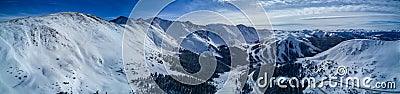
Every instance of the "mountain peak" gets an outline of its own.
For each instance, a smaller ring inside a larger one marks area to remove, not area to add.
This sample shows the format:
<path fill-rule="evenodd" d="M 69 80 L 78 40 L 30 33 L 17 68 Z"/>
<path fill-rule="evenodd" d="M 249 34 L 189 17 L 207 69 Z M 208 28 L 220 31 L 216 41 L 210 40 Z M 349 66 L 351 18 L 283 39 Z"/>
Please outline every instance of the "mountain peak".
<path fill-rule="evenodd" d="M 159 23 L 162 22 L 171 22 L 171 21 L 157 17 L 152 17 L 145 20 L 150 23 L 151 22 Z"/>
<path fill-rule="evenodd" d="M 123 16 L 119 16 L 119 17 L 110 21 L 111 22 L 113 22 L 119 24 L 126 24 L 128 20 L 128 17 Z"/>

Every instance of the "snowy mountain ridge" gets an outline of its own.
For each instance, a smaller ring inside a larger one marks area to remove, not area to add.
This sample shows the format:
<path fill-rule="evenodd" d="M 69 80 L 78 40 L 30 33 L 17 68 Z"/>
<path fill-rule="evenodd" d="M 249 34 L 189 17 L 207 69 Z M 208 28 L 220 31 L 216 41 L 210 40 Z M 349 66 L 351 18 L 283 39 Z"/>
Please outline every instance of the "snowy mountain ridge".
<path fill-rule="evenodd" d="M 188 55 L 188 61 L 183 62 L 187 70 L 193 71 L 197 70 L 198 64 L 191 62 L 192 57 L 196 56 L 203 51 L 211 51 L 216 56 L 220 66 L 209 82 L 213 84 L 205 84 L 204 87 L 213 88 L 218 92 L 229 90 L 237 90 L 231 92 L 255 92 L 250 86 L 241 84 L 247 88 L 240 91 L 238 84 L 231 84 L 222 88 L 229 71 L 235 71 L 236 79 L 243 75 L 256 76 L 251 74 L 256 74 L 260 64 L 274 62 L 274 60 L 266 60 L 265 58 L 275 59 L 278 64 L 277 71 L 273 75 L 282 76 L 298 73 L 285 73 L 290 64 L 296 63 L 306 65 L 306 63 L 299 63 L 305 58 L 318 57 L 322 54 L 343 55 L 332 51 L 344 45 L 360 45 L 352 39 L 364 39 L 368 41 L 383 41 L 387 47 L 395 46 L 400 38 L 399 32 L 335 32 L 307 31 L 259 30 L 242 25 L 236 25 L 212 24 L 203 26 L 194 24 L 190 22 L 171 21 L 155 18 L 154 21 L 141 19 L 128 19 L 124 16 L 109 22 L 98 17 L 87 14 L 72 12 L 63 12 L 37 17 L 21 18 L 0 23 L 0 50 L 1 54 L 0 73 L 0 91 L 7 93 L 24 93 L 28 92 L 47 93 L 93 93 L 97 92 L 104 93 L 148 93 L 153 91 L 156 86 L 166 80 L 158 80 L 154 82 L 152 77 L 166 79 L 165 62 L 164 57 L 175 56 L 172 54 Z M 227 45 L 236 47 L 248 55 L 249 67 L 244 67 L 233 69 L 229 64 L 230 56 Z M 168 52 L 169 49 L 176 48 L 184 48 L 177 52 Z M 132 57 L 124 58 L 127 62 L 122 62 L 123 54 Z M 122 53 L 124 49 L 132 53 Z M 353 49 L 350 53 L 360 53 Z M 247 75 L 244 70 L 251 70 Z M 190 86 L 182 86 L 181 88 L 190 88 Z M 137 59 L 144 57 L 145 61 Z M 160 50 L 167 50 L 162 54 Z M 168 92 L 181 92 L 172 90 Z M 123 32 L 128 35 L 124 37 Z M 362 54 L 355 54 L 354 57 Z M 164 88 L 168 88 L 167 83 Z"/>
<path fill-rule="evenodd" d="M 55 93 L 63 92 L 76 93 L 93 93 L 97 92 L 124 93 L 129 93 L 130 89 L 122 70 L 123 66 L 121 58 L 121 49 L 120 51 L 122 32 L 124 28 L 121 26 L 90 15 L 72 12 L 66 12 L 62 13 L 52 14 L 46 16 L 36 17 L 31 17 L 13 20 L 6 22 L 0 23 L 1 30 L 0 34 L 2 42 L 0 47 L 2 60 L 1 67 L 1 91 L 4 93 L 27 93 L 25 92 L 48 93 L 52 92 Z"/>

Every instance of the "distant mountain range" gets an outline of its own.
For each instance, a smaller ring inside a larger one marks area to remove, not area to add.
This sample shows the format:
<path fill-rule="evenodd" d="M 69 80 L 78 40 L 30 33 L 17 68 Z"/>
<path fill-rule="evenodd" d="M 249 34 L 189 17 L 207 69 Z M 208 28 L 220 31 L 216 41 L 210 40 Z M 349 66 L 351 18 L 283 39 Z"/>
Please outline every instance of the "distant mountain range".
<path fill-rule="evenodd" d="M 164 20 L 160 18 L 144 19 L 132 19 L 122 16 L 110 21 L 107 21 L 92 15 L 73 12 L 63 12 L 37 17 L 20 18 L 0 23 L 0 59 L 0 91 L 7 94 L 14 93 L 104 93 L 116 94 L 135 93 L 153 93 L 162 90 L 167 93 L 254 93 L 260 91 L 252 87 L 255 82 L 262 64 L 277 63 L 273 76 L 278 77 L 319 77 L 332 74 L 337 66 L 347 66 L 353 71 L 350 75 L 359 77 L 368 76 L 374 76 L 377 81 L 393 81 L 398 83 L 399 72 L 395 68 L 400 66 L 400 30 L 383 31 L 377 30 L 349 29 L 342 29 L 334 31 L 314 30 L 305 30 L 293 31 L 257 29 L 243 25 L 230 25 L 220 24 L 198 25 L 189 22 Z M 176 71 L 172 74 L 165 72 L 165 65 L 175 65 L 162 58 L 169 57 L 180 57 L 181 64 L 186 71 L 194 73 L 200 70 L 200 66 L 197 62 L 200 55 L 206 51 L 211 51 L 216 58 L 217 62 L 217 70 L 206 83 L 198 85 L 187 85 L 174 81 L 170 75 L 186 76 Z M 295 88 L 283 89 L 274 87 L 269 89 L 265 93 L 313 93 L 317 92 L 346 93 L 359 92 L 372 93 L 364 89 L 338 89 L 326 88 L 322 89 L 302 88 Z M 231 65 L 232 46 L 240 52 L 247 54 L 246 58 L 250 63 L 241 67 Z M 228 80 L 239 80 L 244 77 L 248 77 L 244 84 L 224 84 Z M 176 53 L 169 49 L 179 48 Z M 334 62 L 333 66 L 325 62 Z M 234 78 L 228 78 L 229 74 Z M 160 49 L 167 51 L 163 53 Z M 242 70 L 250 70 L 248 72 Z"/>

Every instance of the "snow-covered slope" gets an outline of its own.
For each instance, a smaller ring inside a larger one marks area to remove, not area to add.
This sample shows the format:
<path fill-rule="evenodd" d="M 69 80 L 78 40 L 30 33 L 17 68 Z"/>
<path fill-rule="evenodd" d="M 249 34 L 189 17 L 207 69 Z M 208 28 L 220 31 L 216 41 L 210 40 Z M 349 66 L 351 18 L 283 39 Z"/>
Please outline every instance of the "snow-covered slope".
<path fill-rule="evenodd" d="M 22 18 L 0 23 L 0 33 L 1 45 L 0 43 L 2 61 L 0 64 L 1 73 L 0 82 L 0 91 L 7 93 L 23 93 L 27 92 L 48 93 L 68 92 L 69 93 L 93 93 L 97 92 L 102 93 L 121 93 L 123 94 L 135 92 L 140 92 L 149 88 L 141 88 L 133 82 L 129 85 L 127 80 L 135 80 L 150 77 L 150 73 L 148 70 L 161 73 L 164 66 L 156 60 L 140 61 L 139 57 L 143 57 L 143 53 L 146 53 L 147 58 L 160 53 L 160 47 L 169 47 L 172 45 L 177 45 L 175 41 L 162 30 L 142 20 L 130 20 L 128 25 L 126 20 L 123 16 L 116 20 L 109 22 L 100 18 L 87 14 L 72 12 L 63 12 L 37 17 Z M 133 62 L 123 62 L 122 57 L 122 53 L 123 33 L 131 35 L 126 38 L 124 50 L 132 53 L 127 54 L 132 57 Z M 147 26 L 151 26 L 147 33 Z M 125 78 L 128 72 L 129 79 Z M 149 67 L 147 65 L 158 65 Z"/>
<path fill-rule="evenodd" d="M 374 88 L 376 82 L 389 82 L 387 81 L 398 83 L 400 82 L 397 78 L 400 76 L 400 72 L 398 69 L 400 66 L 400 41 L 384 41 L 380 40 L 358 39 L 351 40 L 345 41 L 330 49 L 314 56 L 300 59 L 298 62 L 303 64 L 304 71 L 303 72 L 304 76 L 316 77 L 314 78 L 319 79 L 323 77 L 335 76 L 338 77 L 357 77 L 361 80 L 365 77 L 371 77 L 373 81 L 369 84 L 373 87 L 372 88 L 377 90 L 394 91 L 400 91 L 398 88 L 394 89 L 384 89 Z M 373 91 L 358 88 L 354 89 L 343 87 L 331 88 L 327 87 L 323 87 L 322 91 L 318 89 L 314 88 L 315 89 L 308 88 L 305 92 L 318 92 L 341 93 L 353 93 L 357 92 L 362 93 L 370 93 Z M 347 70 L 347 74 L 342 76 L 338 75 L 337 68 L 344 65 Z M 396 84 L 396 87 L 399 87 L 399 84 Z"/>
<path fill-rule="evenodd" d="M 121 50 L 122 32 L 125 29 L 120 25 L 108 22 L 97 17 L 85 14 L 70 12 L 51 14 L 46 16 L 22 18 L 0 23 L 0 46 L 1 52 L 0 75 L 0 92 L 7 94 L 24 93 L 32 92 L 39 93 L 56 93 L 60 92 L 79 93 L 93 93 L 97 92 L 120 93 L 127 93 L 131 92 L 127 80 L 123 71 L 123 67 Z"/>
<path fill-rule="evenodd" d="M 160 82 L 166 90 L 174 85 L 175 90 L 168 91 L 177 93 L 179 89 L 184 90 L 196 89 L 191 86 L 175 83 L 169 84 L 174 80 L 165 75 L 183 75 L 179 72 L 167 73 L 165 65 L 171 66 L 164 57 L 185 57 L 184 64 L 189 65 L 188 70 L 194 70 L 199 69 L 197 62 L 191 62 L 197 60 L 200 52 L 210 51 L 218 58 L 217 62 L 224 67 L 217 67 L 217 71 L 209 82 L 200 86 L 214 92 L 254 92 L 250 85 L 256 79 L 240 79 L 247 76 L 254 77 L 261 64 L 278 62 L 276 76 L 285 76 L 297 73 L 286 73 L 296 67 L 290 65 L 297 61 L 305 66 L 320 65 L 325 63 L 319 63 L 328 60 L 339 60 L 337 62 L 357 62 L 343 65 L 356 66 L 361 66 L 361 62 L 376 62 L 368 65 L 387 68 L 393 67 L 378 62 L 391 62 L 398 60 L 399 41 L 378 41 L 382 40 L 400 40 L 398 32 L 384 33 L 325 32 L 320 30 L 308 31 L 257 30 L 251 27 L 240 25 L 211 24 L 207 25 L 197 25 L 190 22 L 170 21 L 154 17 L 154 21 L 141 19 L 129 19 L 125 17 L 120 17 L 110 22 L 91 15 L 72 12 L 65 12 L 36 17 L 22 18 L 0 23 L 0 93 L 24 93 L 28 92 L 43 93 L 57 93 L 61 92 L 76 93 L 126 93 L 154 93 Z M 242 65 L 235 68 L 231 66 L 228 57 L 233 54 L 229 52 L 228 47 L 236 47 L 235 51 L 240 52 L 241 56 L 249 56 L 243 59 L 250 61 L 250 65 Z M 375 39 L 377 40 L 356 40 L 344 41 L 358 38 Z M 176 52 L 169 51 L 176 48 L 183 48 Z M 247 80 L 246 83 L 238 83 L 239 80 Z M 244 86 L 245 90 L 239 91 L 240 86 Z M 313 72 L 304 71 L 309 75 L 313 75 Z M 226 79 L 230 79 L 231 83 L 225 83 Z M 385 71 L 375 71 L 381 73 Z M 389 63 L 393 65 L 398 63 Z"/>

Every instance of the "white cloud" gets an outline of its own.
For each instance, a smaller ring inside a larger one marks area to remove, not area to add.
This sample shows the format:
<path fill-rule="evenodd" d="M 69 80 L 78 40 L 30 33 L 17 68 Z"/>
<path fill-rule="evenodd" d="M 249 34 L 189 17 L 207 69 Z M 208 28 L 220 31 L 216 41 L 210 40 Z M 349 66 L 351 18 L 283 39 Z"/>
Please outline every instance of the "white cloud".
<path fill-rule="evenodd" d="M 282 17 L 291 16 L 308 15 L 323 14 L 327 13 L 338 12 L 387 12 L 394 11 L 392 12 L 400 11 L 400 9 L 391 7 L 374 6 L 364 5 L 347 5 L 343 6 L 337 6 L 319 7 L 309 7 L 297 9 L 291 9 L 277 10 L 273 10 L 269 11 L 270 14 L 274 16 L 272 17 Z"/>
<path fill-rule="evenodd" d="M 343 4 L 341 5 L 354 4 L 363 4 L 374 5 L 391 6 L 398 6 L 400 3 L 400 1 L 390 0 L 259 0 L 259 2 L 260 4 L 266 6 L 264 7 L 283 6 L 287 6 L 289 5 L 293 7 L 309 7 L 321 5 L 321 4 L 326 5 L 338 5 Z"/>
<path fill-rule="evenodd" d="M 258 2 L 262 5 L 267 6 L 271 6 L 280 4 L 284 5 L 288 5 L 294 2 L 293 0 L 271 0 L 263 1 L 265 0 L 261 0 Z"/>
<path fill-rule="evenodd" d="M 235 1 L 237 0 L 216 0 L 219 2 L 230 2 Z"/>
<path fill-rule="evenodd" d="M 248 22 L 246 22 L 245 18 L 241 13 L 230 11 L 226 11 L 228 10 L 222 11 L 222 10 L 217 12 L 215 11 L 197 11 L 186 14 L 179 19 L 177 20 L 184 21 L 190 21 L 193 23 L 202 25 L 213 24 L 226 24 L 231 25 L 244 24 L 248 24 Z"/>

